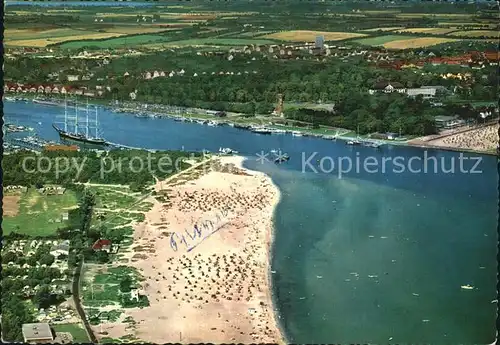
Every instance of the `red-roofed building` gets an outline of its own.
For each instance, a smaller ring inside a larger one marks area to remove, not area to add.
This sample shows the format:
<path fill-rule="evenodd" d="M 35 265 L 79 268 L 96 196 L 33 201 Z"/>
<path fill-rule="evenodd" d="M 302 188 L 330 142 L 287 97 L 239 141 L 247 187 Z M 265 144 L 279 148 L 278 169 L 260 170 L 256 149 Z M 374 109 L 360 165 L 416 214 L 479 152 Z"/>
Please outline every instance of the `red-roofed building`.
<path fill-rule="evenodd" d="M 92 249 L 95 250 L 101 250 L 105 251 L 109 253 L 110 252 L 112 247 L 112 243 L 110 240 L 104 239 L 99 239 L 93 244 Z"/>

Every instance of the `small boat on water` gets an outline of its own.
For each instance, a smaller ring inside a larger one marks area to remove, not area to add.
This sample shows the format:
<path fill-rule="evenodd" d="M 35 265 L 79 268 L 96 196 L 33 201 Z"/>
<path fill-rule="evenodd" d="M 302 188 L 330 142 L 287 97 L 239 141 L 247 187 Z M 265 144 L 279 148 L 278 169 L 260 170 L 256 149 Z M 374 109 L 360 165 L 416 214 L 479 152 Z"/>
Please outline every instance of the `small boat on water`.
<path fill-rule="evenodd" d="M 286 130 L 280 129 L 270 129 L 271 133 L 276 134 L 285 134 L 286 132 Z"/>
<path fill-rule="evenodd" d="M 317 275 L 318 280 L 319 279 L 322 279 L 323 277 L 324 276 Z"/>
<path fill-rule="evenodd" d="M 349 140 L 345 143 L 348 145 L 360 145 L 361 143 L 362 142 L 356 139 L 351 139 L 353 140 Z"/>
<path fill-rule="evenodd" d="M 218 126 L 218 123 L 214 121 L 210 121 L 206 124 L 209 126 L 213 126 L 211 127 Z"/>
<path fill-rule="evenodd" d="M 219 148 L 219 153 L 222 154 L 226 155 L 237 154 L 238 152 L 234 150 L 233 150 L 230 148 Z"/>
<path fill-rule="evenodd" d="M 294 131 L 290 134 L 292 134 L 292 136 L 301 137 L 304 135 L 300 132 L 298 131 Z"/>
<path fill-rule="evenodd" d="M 378 148 L 379 147 L 383 144 L 375 141 L 365 140 L 366 141 L 362 141 L 362 145 L 368 147 Z"/>
<path fill-rule="evenodd" d="M 474 289 L 474 287 L 470 285 L 463 285 L 462 284 L 461 289 L 470 290 Z"/>
<path fill-rule="evenodd" d="M 298 299 L 303 300 L 307 297 L 301 297 Z"/>
<path fill-rule="evenodd" d="M 271 134 L 272 132 L 273 131 L 264 127 L 251 127 L 251 129 L 254 133 L 261 134 Z"/>
<path fill-rule="evenodd" d="M 285 153 L 286 154 L 278 154 L 276 159 L 273 161 L 278 164 L 288 161 L 290 159 L 289 155 Z"/>
<path fill-rule="evenodd" d="M 39 99 L 33 99 L 33 103 L 39 104 L 41 105 L 58 106 L 63 104 L 51 101 L 47 101 Z"/>

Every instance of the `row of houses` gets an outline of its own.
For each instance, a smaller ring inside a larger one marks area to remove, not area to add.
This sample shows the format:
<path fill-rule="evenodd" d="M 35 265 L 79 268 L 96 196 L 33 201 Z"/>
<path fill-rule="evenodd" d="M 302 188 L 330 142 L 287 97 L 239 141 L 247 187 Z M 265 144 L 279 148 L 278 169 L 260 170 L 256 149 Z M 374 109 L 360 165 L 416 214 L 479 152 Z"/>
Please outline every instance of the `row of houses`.
<path fill-rule="evenodd" d="M 61 94 L 89 96 L 90 97 L 101 96 L 107 91 L 111 91 L 111 87 L 96 86 L 94 91 L 87 87 L 78 87 L 63 85 L 65 86 L 51 85 L 20 84 L 18 83 L 4 83 L 4 92 L 21 93 L 28 93 L 51 94 Z"/>
<path fill-rule="evenodd" d="M 375 84 L 369 91 L 370 94 L 383 93 L 391 93 L 395 92 L 405 94 L 410 97 L 415 97 L 421 95 L 425 99 L 431 99 L 435 97 L 438 92 L 446 93 L 447 89 L 443 86 L 422 86 L 418 88 L 407 88 L 402 84 L 398 82 L 392 82 L 382 81 Z"/>
<path fill-rule="evenodd" d="M 185 75 L 185 71 L 183 69 L 178 72 L 173 71 L 169 73 L 162 71 L 146 72 L 141 75 L 143 79 L 149 80 L 161 77 L 166 77 L 181 76 Z M 254 73 L 252 74 L 257 74 L 257 71 L 250 71 L 238 72 L 221 71 L 217 72 L 202 72 L 199 74 L 195 72 L 192 76 L 196 77 L 200 75 L 240 75 Z M 124 76 L 126 77 L 130 76 L 129 72 L 125 72 Z"/>
<path fill-rule="evenodd" d="M 500 60 L 500 56 L 498 52 L 485 52 L 473 51 L 459 56 L 447 57 L 437 57 L 433 54 L 430 54 L 426 57 L 422 59 L 410 60 L 392 59 L 388 57 L 381 57 L 375 61 L 377 62 L 376 66 L 380 68 L 395 69 L 397 70 L 409 68 L 423 68 L 426 64 L 430 64 L 434 66 L 443 65 L 452 65 L 465 67 L 480 68 L 488 66 L 497 66 Z"/>

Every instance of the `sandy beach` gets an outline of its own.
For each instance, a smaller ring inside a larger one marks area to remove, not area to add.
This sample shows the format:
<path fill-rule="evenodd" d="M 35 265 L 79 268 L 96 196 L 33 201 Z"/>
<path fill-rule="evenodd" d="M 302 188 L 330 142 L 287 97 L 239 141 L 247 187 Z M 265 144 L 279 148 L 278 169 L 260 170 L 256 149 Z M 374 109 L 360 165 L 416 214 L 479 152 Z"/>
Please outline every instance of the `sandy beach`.
<path fill-rule="evenodd" d="M 499 142 L 499 124 L 493 124 L 477 128 L 469 127 L 455 131 L 458 133 L 451 132 L 445 136 L 435 136 L 437 135 L 419 138 L 410 142 L 410 144 L 421 146 L 427 146 L 439 148 L 447 148 L 460 150 L 460 149 L 478 152 L 495 152 Z"/>
<path fill-rule="evenodd" d="M 136 267 L 145 278 L 140 293 L 148 296 L 150 307 L 127 309 L 117 322 L 103 324 L 102 329 L 108 337 L 116 338 L 130 333 L 145 342 L 160 343 L 199 343 L 203 342 L 220 343 L 282 343 L 282 338 L 276 321 L 272 303 L 269 276 L 269 258 L 272 241 L 272 218 L 275 207 L 279 200 L 279 191 L 265 174 L 242 169 L 243 157 L 232 156 L 216 158 L 221 164 L 211 164 L 211 168 L 196 169 L 163 182 L 159 181 L 155 187 L 156 195 L 150 198 L 154 206 L 146 215 L 145 221 L 135 227 L 133 251 L 126 254 L 130 260 L 127 265 Z M 131 316 L 136 322 L 132 330 L 121 320 Z M 105 337 L 99 333 L 101 327 L 95 327 L 97 338 Z"/>

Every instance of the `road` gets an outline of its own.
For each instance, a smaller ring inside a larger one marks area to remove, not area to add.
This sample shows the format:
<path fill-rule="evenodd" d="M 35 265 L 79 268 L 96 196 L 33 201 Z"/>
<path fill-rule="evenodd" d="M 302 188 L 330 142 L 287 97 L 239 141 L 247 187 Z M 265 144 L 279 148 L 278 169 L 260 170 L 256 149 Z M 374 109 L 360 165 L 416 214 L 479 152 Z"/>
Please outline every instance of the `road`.
<path fill-rule="evenodd" d="M 98 341 L 92 330 L 88 320 L 81 304 L 80 295 L 80 281 L 83 265 L 84 259 L 82 257 L 77 268 L 76 269 L 73 277 L 72 290 L 73 298 L 75 305 L 77 311 L 84 324 L 87 335 L 91 343 L 97 344 Z"/>

